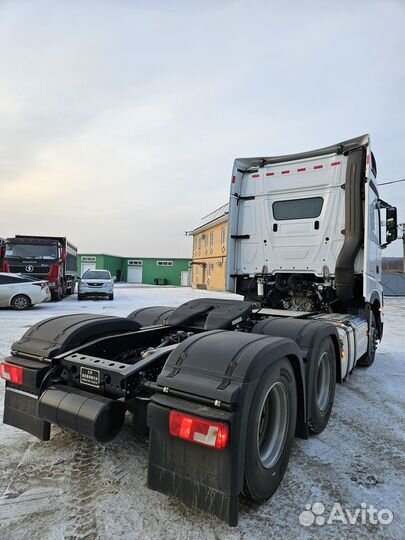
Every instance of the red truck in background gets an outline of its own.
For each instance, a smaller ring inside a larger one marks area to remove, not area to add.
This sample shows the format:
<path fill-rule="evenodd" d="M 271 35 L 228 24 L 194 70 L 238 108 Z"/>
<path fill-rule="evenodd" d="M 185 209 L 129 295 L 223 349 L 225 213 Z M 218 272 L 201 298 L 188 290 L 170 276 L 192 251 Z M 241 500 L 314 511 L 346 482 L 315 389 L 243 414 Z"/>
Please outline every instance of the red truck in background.
<path fill-rule="evenodd" d="M 53 300 L 60 300 L 65 296 L 74 293 L 77 273 L 77 248 L 64 237 L 17 235 L 13 238 L 7 238 L 0 248 L 0 269 L 4 272 L 17 273 L 48 280 Z"/>

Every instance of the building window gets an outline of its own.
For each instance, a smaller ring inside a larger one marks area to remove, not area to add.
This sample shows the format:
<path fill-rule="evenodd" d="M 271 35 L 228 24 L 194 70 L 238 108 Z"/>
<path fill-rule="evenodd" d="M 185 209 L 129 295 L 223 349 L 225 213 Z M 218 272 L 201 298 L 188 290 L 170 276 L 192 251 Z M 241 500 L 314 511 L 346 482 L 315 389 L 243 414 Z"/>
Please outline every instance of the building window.
<path fill-rule="evenodd" d="M 128 260 L 128 265 L 131 266 L 141 266 L 143 265 L 143 261 L 141 260 Z"/>
<path fill-rule="evenodd" d="M 82 256 L 81 260 L 83 261 L 81 262 L 96 262 L 96 257 L 94 256 Z"/>
<path fill-rule="evenodd" d="M 209 265 L 208 263 L 208 268 L 207 277 L 210 278 L 211 278 L 212 273 L 214 269 L 214 266 L 211 262 Z"/>
<path fill-rule="evenodd" d="M 157 266 L 165 267 L 169 267 L 173 266 L 173 261 L 165 260 L 160 260 L 156 262 Z"/>
<path fill-rule="evenodd" d="M 223 245 L 227 244 L 226 243 L 227 230 L 226 227 L 222 227 L 224 228 L 221 228 L 221 244 Z"/>
<path fill-rule="evenodd" d="M 211 231 L 210 234 L 210 247 L 213 247 L 215 239 L 215 236 L 214 231 Z"/>
<path fill-rule="evenodd" d="M 202 248 L 202 236 L 199 236 L 198 239 L 198 249 L 201 250 Z"/>

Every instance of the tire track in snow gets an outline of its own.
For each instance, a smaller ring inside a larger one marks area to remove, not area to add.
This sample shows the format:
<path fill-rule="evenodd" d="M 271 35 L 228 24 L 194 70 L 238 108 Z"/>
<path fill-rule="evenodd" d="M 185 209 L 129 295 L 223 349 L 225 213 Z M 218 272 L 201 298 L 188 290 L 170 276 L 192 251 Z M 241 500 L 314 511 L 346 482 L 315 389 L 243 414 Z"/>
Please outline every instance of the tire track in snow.
<path fill-rule="evenodd" d="M 101 477 L 100 471 L 104 453 L 104 448 L 93 441 L 85 438 L 81 438 L 77 440 L 77 445 L 73 457 L 70 475 L 69 486 L 69 492 L 67 506 L 67 524 L 64 538 L 68 540 L 95 540 L 100 537 L 100 531 L 98 529 L 98 522 L 96 513 L 98 501 L 103 497 L 104 486 Z"/>

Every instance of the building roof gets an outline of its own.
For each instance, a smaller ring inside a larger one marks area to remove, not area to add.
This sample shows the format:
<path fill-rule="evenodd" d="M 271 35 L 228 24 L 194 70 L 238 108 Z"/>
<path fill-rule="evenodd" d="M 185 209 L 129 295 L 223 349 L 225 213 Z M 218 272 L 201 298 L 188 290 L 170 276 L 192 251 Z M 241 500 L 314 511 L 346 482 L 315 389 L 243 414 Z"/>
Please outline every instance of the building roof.
<path fill-rule="evenodd" d="M 191 257 L 176 257 L 166 256 L 154 257 L 128 256 L 114 255 L 103 253 L 91 253 L 85 252 L 87 253 L 79 253 L 77 257 L 98 256 L 104 256 L 113 257 L 119 259 L 142 260 L 191 260 Z"/>
<path fill-rule="evenodd" d="M 229 212 L 229 203 L 226 203 L 212 212 L 203 217 L 200 222 L 196 228 L 192 230 L 190 234 L 194 234 L 200 230 L 208 227 L 213 225 L 217 222 L 224 220 L 227 216 Z"/>

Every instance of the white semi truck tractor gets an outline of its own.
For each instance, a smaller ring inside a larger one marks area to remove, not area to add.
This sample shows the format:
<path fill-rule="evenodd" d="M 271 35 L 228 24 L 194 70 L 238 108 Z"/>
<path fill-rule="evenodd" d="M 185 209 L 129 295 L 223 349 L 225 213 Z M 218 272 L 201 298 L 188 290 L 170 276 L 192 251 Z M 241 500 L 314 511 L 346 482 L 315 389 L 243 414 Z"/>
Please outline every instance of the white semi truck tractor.
<path fill-rule="evenodd" d="M 211 513 L 233 526 L 237 525 L 240 494 L 262 503 L 276 492 L 286 470 L 294 437 L 307 439 L 310 433 L 320 433 L 327 425 L 333 405 L 336 382 L 342 383 L 356 365 L 370 366 L 383 333 L 383 295 L 381 283 L 381 249 L 397 238 L 396 209 L 379 199 L 376 181 L 376 165 L 367 135 L 314 151 L 285 156 L 236 159 L 233 170 L 230 197 L 227 289 L 244 296 L 244 300 L 205 298 L 192 300 L 176 308 L 159 306 L 135 310 L 126 318 L 85 314 L 54 317 L 33 325 L 11 348 L 11 353 L 0 365 L 0 374 L 6 380 L 4 422 L 51 443 L 51 425 L 58 425 L 105 444 L 119 433 L 127 413 L 133 416 L 134 432 L 149 436 L 148 487 L 179 499 L 189 506 Z"/>

